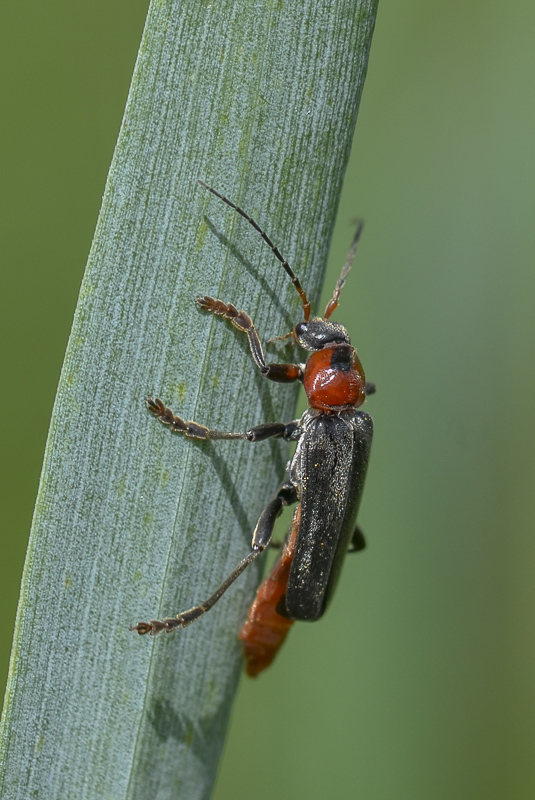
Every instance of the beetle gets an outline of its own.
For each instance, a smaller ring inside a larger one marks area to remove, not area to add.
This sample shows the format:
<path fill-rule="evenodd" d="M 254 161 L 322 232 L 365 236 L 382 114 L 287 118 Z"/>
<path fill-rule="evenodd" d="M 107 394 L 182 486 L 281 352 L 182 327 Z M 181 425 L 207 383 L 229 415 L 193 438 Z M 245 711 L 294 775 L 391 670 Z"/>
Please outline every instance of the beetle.
<path fill-rule="evenodd" d="M 375 389 L 374 384 L 366 383 L 364 370 L 345 327 L 328 319 L 338 304 L 362 231 L 360 222 L 332 297 L 322 318 L 311 316 L 311 306 L 298 278 L 272 241 L 253 219 L 226 197 L 200 180 L 199 184 L 247 220 L 263 238 L 285 270 L 301 298 L 303 317 L 290 334 L 298 345 L 310 353 L 305 364 L 267 363 L 258 333 L 249 315 L 232 305 L 206 295 L 195 300 L 199 308 L 230 321 L 235 328 L 247 335 L 253 361 L 264 377 L 275 382 L 302 382 L 310 405 L 300 419 L 288 423 L 270 422 L 255 426 L 244 432 L 221 432 L 179 417 L 158 398 L 146 398 L 147 409 L 172 431 L 201 440 L 246 440 L 254 443 L 277 437 L 296 444 L 295 452 L 288 462 L 284 479 L 275 496 L 264 509 L 253 532 L 251 550 L 206 601 L 170 618 L 140 622 L 131 628 L 141 635 L 167 632 L 189 625 L 210 610 L 242 572 L 270 545 L 275 521 L 285 506 L 297 503 L 291 526 L 278 558 L 259 588 L 239 636 L 243 643 L 247 674 L 255 676 L 272 662 L 294 621 L 315 621 L 322 616 L 333 594 L 346 552 L 362 550 L 366 543 L 356 519 L 368 464 L 373 432 L 373 421 L 369 414 L 357 410 Z"/>

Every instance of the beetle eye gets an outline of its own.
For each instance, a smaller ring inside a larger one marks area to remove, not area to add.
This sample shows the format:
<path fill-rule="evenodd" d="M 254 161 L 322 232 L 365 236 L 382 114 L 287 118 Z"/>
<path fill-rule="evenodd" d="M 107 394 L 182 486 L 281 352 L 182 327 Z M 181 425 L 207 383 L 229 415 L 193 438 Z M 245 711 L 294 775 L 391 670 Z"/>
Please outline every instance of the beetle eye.
<path fill-rule="evenodd" d="M 306 322 L 301 322 L 296 325 L 294 330 L 297 337 L 301 336 L 307 332 L 308 326 Z"/>

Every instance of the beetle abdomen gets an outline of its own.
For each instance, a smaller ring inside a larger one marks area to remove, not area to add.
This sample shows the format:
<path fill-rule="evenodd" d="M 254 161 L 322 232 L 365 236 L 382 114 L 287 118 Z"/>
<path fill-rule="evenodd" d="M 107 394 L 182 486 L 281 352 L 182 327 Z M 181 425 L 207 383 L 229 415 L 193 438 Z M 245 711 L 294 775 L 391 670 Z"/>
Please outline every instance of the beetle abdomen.
<path fill-rule="evenodd" d="M 294 553 L 300 514 L 300 506 L 297 506 L 288 536 L 280 554 L 270 571 L 257 590 L 256 596 L 249 610 L 247 619 L 240 632 L 239 638 L 242 642 L 247 674 L 251 677 L 255 677 L 270 665 L 284 642 L 294 620 L 279 613 L 284 604 L 290 568 Z"/>

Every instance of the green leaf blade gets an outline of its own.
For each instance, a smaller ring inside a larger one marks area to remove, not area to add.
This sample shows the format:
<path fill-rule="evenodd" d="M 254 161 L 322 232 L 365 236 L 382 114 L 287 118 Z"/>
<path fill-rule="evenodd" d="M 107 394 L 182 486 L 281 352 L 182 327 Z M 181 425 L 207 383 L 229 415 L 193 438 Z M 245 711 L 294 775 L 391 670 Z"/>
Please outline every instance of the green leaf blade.
<path fill-rule="evenodd" d="M 312 299 L 318 296 L 364 77 L 376 2 L 342 2 L 337 7 L 273 2 L 260 10 L 245 2 L 152 2 L 72 329 L 53 414 L 25 569 L 2 726 L 0 788 L 6 798 L 209 798 L 242 663 L 236 635 L 260 576 L 260 563 L 251 567 L 203 620 L 173 635 L 139 639 L 128 627 L 140 619 L 169 616 L 206 598 L 248 550 L 256 519 L 280 480 L 289 451 L 283 443 L 197 443 L 172 435 L 146 412 L 144 396 L 157 394 L 180 415 L 221 430 L 241 430 L 264 421 L 293 419 L 296 388 L 266 383 L 252 365 L 245 340 L 229 324 L 196 310 L 194 296 L 207 293 L 245 308 L 253 318 L 263 339 L 286 332 L 299 318 L 299 298 L 273 255 L 247 223 L 195 183 L 199 176 L 233 198 L 265 228 L 292 265 Z"/>

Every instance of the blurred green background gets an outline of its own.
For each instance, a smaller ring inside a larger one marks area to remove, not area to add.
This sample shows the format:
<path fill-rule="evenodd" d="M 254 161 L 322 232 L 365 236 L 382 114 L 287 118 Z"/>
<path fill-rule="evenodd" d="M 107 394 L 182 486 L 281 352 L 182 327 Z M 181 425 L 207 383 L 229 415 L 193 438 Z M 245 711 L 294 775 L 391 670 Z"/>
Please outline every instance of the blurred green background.
<path fill-rule="evenodd" d="M 336 319 L 346 322 L 368 374 L 379 390 L 366 406 L 376 421 L 376 439 L 361 518 L 370 545 L 365 553 L 348 559 L 335 601 L 325 619 L 314 625 L 296 625 L 276 664 L 256 681 L 242 680 L 215 794 L 216 800 L 357 798 L 364 800 L 521 800 L 535 796 L 534 491 L 535 418 L 532 410 L 535 301 L 534 150 L 535 5 L 524 0 L 506 7 L 498 0 L 381 2 L 351 162 L 348 169 L 325 288 L 326 302 L 345 256 L 358 214 L 366 218 L 365 234 Z M 2 558 L 0 564 L 0 598 L 4 635 L 0 641 L 0 681 L 5 681 L 21 572 L 51 410 L 78 291 L 119 126 L 148 3 L 141 0 L 83 3 L 56 0 L 5 7 L 0 38 L 2 201 L 1 344 L 4 423 L 0 428 Z"/>

